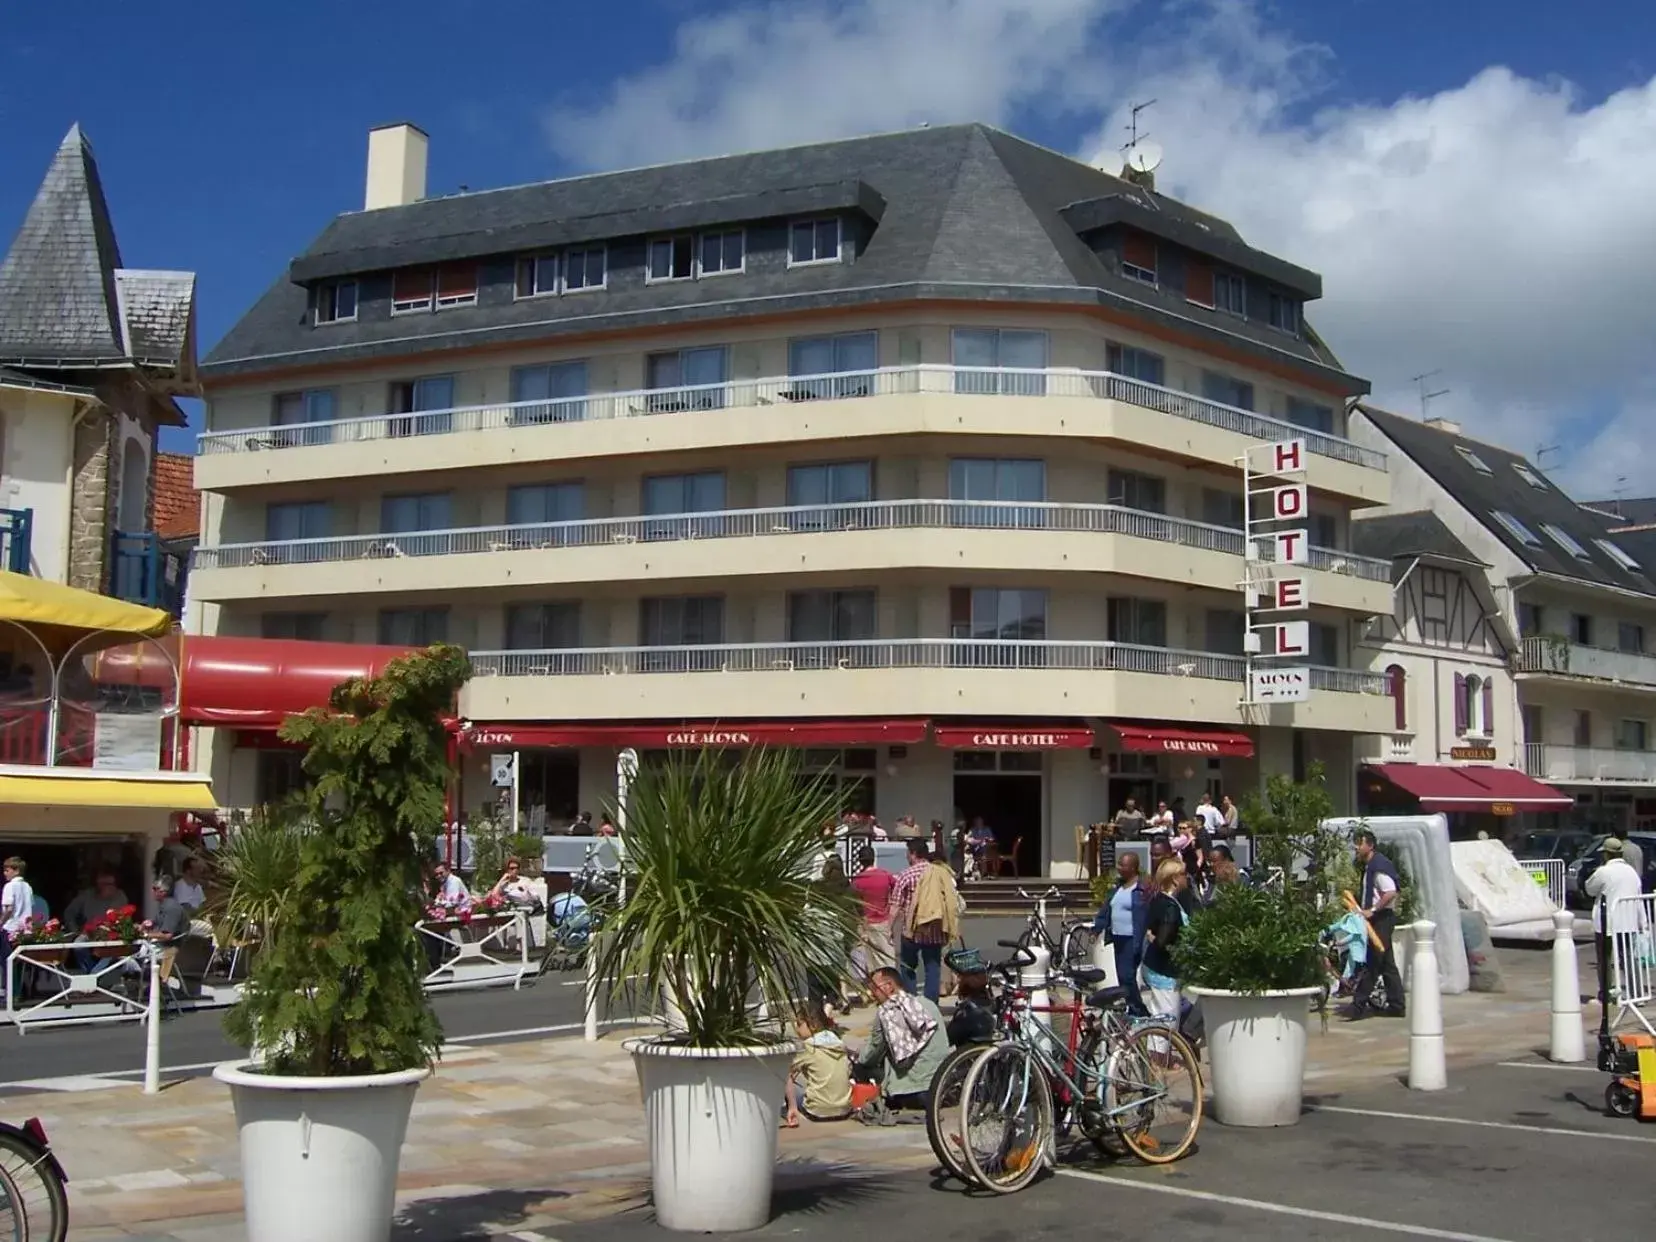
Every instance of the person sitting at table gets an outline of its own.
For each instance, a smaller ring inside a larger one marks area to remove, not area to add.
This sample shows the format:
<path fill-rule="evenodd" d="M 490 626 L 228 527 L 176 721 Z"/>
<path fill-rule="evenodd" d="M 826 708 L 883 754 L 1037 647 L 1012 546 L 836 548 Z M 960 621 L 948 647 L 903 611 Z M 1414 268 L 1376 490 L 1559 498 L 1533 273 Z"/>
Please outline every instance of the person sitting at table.
<path fill-rule="evenodd" d="M 156 914 L 154 919 L 145 921 L 139 928 L 140 943 L 131 956 L 121 960 L 121 972 L 130 974 L 147 973 L 151 959 L 164 951 L 189 932 L 191 922 L 189 910 L 170 893 L 167 876 L 156 876 L 152 883 L 152 893 L 156 902 Z"/>
<path fill-rule="evenodd" d="M 204 886 L 206 869 L 201 859 L 191 856 L 184 861 L 180 876 L 172 888 L 171 896 L 192 916 L 206 904 L 206 896 Z"/>
<path fill-rule="evenodd" d="M 101 866 L 95 873 L 92 887 L 83 890 L 68 903 L 62 918 L 64 927 L 75 931 L 78 940 L 85 941 L 83 930 L 88 924 L 102 920 L 109 912 L 131 904 L 124 892 L 119 888 L 115 872 Z M 94 956 L 90 948 L 75 948 L 72 955 L 79 971 L 90 972 L 94 969 Z"/>
<path fill-rule="evenodd" d="M 433 870 L 434 901 L 450 907 L 456 911 L 466 910 L 470 908 L 472 898 L 463 880 L 453 872 L 446 862 L 438 862 Z"/>

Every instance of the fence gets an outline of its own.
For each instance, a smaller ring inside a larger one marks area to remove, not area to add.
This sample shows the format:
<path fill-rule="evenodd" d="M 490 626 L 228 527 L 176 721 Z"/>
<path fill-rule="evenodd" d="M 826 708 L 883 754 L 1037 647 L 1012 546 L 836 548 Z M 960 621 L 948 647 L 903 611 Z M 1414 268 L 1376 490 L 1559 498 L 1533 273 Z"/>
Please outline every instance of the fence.
<path fill-rule="evenodd" d="M 1544 888 L 1555 908 L 1564 909 L 1566 901 L 1565 874 L 1566 864 L 1562 859 L 1534 859 L 1521 861 L 1521 866 L 1535 881 L 1538 887 Z"/>
<path fill-rule="evenodd" d="M 515 910 L 507 913 L 474 915 L 469 918 L 439 921 L 421 920 L 415 926 L 428 953 L 431 968 L 422 981 L 426 991 L 431 992 L 500 986 L 510 981 L 516 991 L 525 977 L 532 973 L 528 920 L 524 910 Z"/>
<path fill-rule="evenodd" d="M 12 986 L 7 988 L 6 1015 L 21 1035 L 33 1024 L 56 1026 L 143 1020 L 145 1014 L 141 986 L 131 993 L 114 985 L 146 978 L 149 970 L 134 954 L 137 941 L 100 941 L 96 943 L 22 945 L 13 950 L 10 968 Z M 19 1004 L 25 978 L 36 991 L 49 990 L 51 994 Z M 143 967 L 137 974 L 127 969 L 129 962 Z M 88 967 L 82 972 L 70 968 L 71 963 Z"/>
<path fill-rule="evenodd" d="M 1656 999 L 1656 893 L 1620 898 L 1609 909 L 1605 926 L 1613 971 L 1611 987 L 1617 1010 L 1613 1026 L 1630 1016 L 1649 1033 L 1656 1037 L 1656 1025 L 1652 1024 L 1651 1005 Z"/>

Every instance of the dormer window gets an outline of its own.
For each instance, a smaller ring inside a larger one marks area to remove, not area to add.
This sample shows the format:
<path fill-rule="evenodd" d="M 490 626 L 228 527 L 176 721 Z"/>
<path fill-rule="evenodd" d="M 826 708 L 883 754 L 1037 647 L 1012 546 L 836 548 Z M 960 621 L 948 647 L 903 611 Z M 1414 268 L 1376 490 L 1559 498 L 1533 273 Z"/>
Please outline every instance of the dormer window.
<path fill-rule="evenodd" d="M 705 233 L 700 238 L 699 276 L 740 273 L 745 268 L 745 234 L 743 230 L 737 229 L 728 231 Z"/>
<path fill-rule="evenodd" d="M 567 292 L 605 288 L 608 256 L 605 247 L 600 244 L 582 247 L 571 247 L 565 252 L 563 289 Z"/>
<path fill-rule="evenodd" d="M 320 324 L 353 321 L 357 318 L 358 286 L 355 280 L 325 282 L 317 286 L 315 292 L 315 323 Z"/>
<path fill-rule="evenodd" d="M 393 274 L 392 314 L 417 313 L 433 309 L 474 305 L 477 300 L 477 270 L 475 264 L 457 263 L 436 267 L 401 269 Z"/>
<path fill-rule="evenodd" d="M 436 270 L 436 306 L 440 309 L 475 305 L 478 297 L 478 274 L 476 265 L 472 263 L 458 263 L 442 266 Z"/>
<path fill-rule="evenodd" d="M 1216 272 L 1214 278 L 1214 304 L 1216 309 L 1246 319 L 1246 285 L 1244 279 L 1238 274 L 1227 272 Z"/>
<path fill-rule="evenodd" d="M 790 230 L 789 266 L 838 262 L 841 256 L 841 223 L 838 217 L 794 222 Z"/>
<path fill-rule="evenodd" d="M 556 253 L 520 257 L 517 263 L 515 296 L 520 299 L 554 295 L 558 290 L 558 257 Z"/>
<path fill-rule="evenodd" d="M 1124 276 L 1152 285 L 1157 285 L 1157 246 L 1153 239 L 1141 233 L 1129 232 L 1123 238 L 1121 257 L 1121 271 Z"/>
<path fill-rule="evenodd" d="M 646 277 L 648 283 L 656 283 L 692 279 L 695 273 L 695 248 L 693 236 L 688 233 L 674 236 L 652 239 L 649 243 Z"/>
<path fill-rule="evenodd" d="M 1268 299 L 1268 321 L 1271 327 L 1288 333 L 1297 337 L 1301 334 L 1302 328 L 1301 304 L 1297 300 L 1278 293 L 1270 293 Z"/>

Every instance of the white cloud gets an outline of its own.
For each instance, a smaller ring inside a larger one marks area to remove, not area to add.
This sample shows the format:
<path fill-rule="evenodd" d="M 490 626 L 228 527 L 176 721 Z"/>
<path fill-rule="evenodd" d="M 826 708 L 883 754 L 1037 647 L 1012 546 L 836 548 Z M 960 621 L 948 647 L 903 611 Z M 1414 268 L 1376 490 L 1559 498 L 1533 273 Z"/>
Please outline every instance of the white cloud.
<path fill-rule="evenodd" d="M 1650 347 L 1656 247 L 1649 244 L 1650 203 L 1656 200 L 1656 78 L 1596 102 L 1583 101 L 1566 81 L 1525 79 L 1497 66 L 1437 95 L 1315 107 L 1339 87 L 1338 57 L 1264 21 L 1250 0 L 1175 5 L 1153 21 L 1125 0 L 799 0 L 694 19 L 680 29 L 672 60 L 619 80 L 609 98 L 589 111 L 558 110 L 547 122 L 554 148 L 572 162 L 607 167 L 971 118 L 1003 124 L 1068 113 L 1098 120 L 1078 154 L 1096 163 L 1115 161 L 1128 99 L 1157 98 L 1151 125 L 1166 151 L 1160 187 L 1234 221 L 1250 241 L 1324 274 L 1326 296 L 1311 318 L 1351 368 L 1373 380 L 1377 400 L 1408 413 L 1419 408 L 1409 376 L 1437 368 L 1451 393 L 1432 406 L 1478 434 L 1530 453 L 1541 443 L 1564 445 L 1545 465 L 1580 495 L 1608 492 L 1626 474 L 1631 494 L 1653 490 L 1637 468 L 1656 399 L 1656 354 Z"/>

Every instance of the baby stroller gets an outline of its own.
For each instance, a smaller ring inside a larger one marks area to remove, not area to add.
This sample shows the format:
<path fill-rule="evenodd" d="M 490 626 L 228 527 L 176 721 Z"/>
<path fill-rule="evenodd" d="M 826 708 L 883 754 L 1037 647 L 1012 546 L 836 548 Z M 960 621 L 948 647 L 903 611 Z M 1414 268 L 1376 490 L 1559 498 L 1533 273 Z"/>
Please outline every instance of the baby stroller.
<path fill-rule="evenodd" d="M 1324 959 L 1326 1000 L 1354 995 L 1357 977 L 1367 963 L 1370 950 L 1367 923 L 1356 911 L 1347 911 L 1326 929 L 1321 937 Z M 1377 983 L 1374 1004 L 1383 1007 L 1389 1000 L 1382 995 L 1384 983 Z"/>

